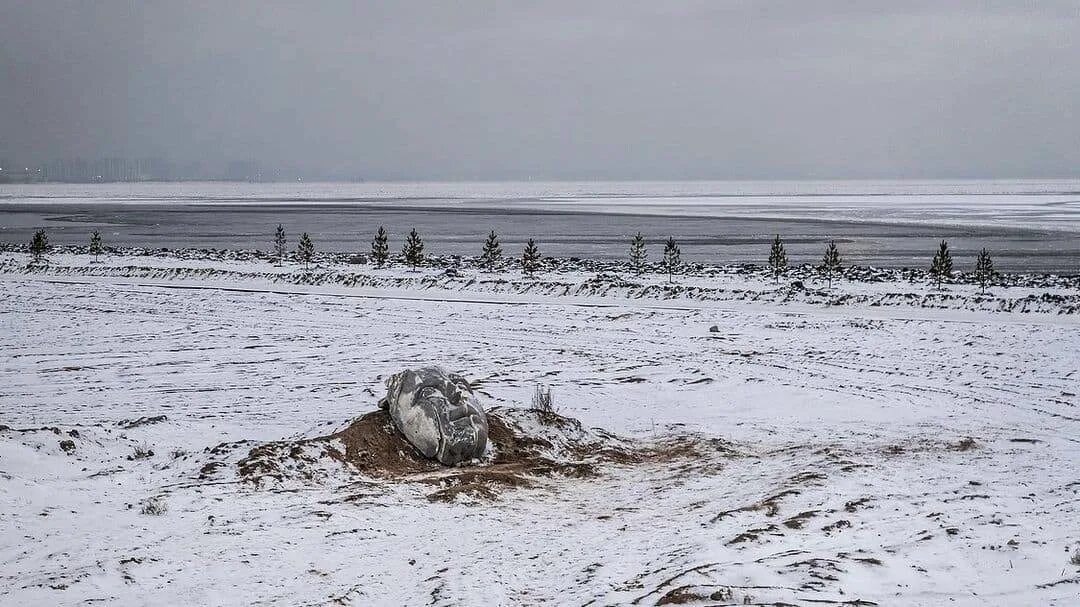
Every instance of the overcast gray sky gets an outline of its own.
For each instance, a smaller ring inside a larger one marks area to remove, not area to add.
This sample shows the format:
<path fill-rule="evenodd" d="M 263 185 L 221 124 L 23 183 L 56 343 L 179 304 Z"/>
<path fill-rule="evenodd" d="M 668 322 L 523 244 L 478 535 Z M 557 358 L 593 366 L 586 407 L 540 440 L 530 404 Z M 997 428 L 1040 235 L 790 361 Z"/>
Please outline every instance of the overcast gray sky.
<path fill-rule="evenodd" d="M 0 156 L 31 161 L 74 156 L 163 156 L 177 161 L 255 159 L 268 164 L 295 165 L 314 175 L 361 175 L 373 179 L 489 179 L 512 178 L 625 179 L 1063 177 L 1080 175 L 1080 1 L 1004 2 L 955 0 L 930 2 L 810 1 L 409 2 L 113 1 L 0 0 Z"/>

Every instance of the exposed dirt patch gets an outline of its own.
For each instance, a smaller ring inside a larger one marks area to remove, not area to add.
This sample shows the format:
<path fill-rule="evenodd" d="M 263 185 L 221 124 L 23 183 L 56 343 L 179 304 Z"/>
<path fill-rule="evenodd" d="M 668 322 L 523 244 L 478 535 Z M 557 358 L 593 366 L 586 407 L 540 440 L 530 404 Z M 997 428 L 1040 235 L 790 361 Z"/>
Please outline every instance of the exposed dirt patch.
<path fill-rule="evenodd" d="M 1038 439 L 1021 437 L 1016 437 L 1018 438 L 1013 438 L 1009 439 L 1010 442 L 1017 443 L 1037 444 L 1042 442 L 1044 442 Z"/>
<path fill-rule="evenodd" d="M 811 511 L 806 511 L 789 518 L 783 522 L 783 525 L 791 529 L 801 529 L 805 524 L 808 519 L 812 518 L 818 514 L 818 510 L 809 510 Z"/>
<path fill-rule="evenodd" d="M 863 507 L 873 499 L 870 497 L 865 497 L 857 499 L 846 502 L 844 508 L 847 512 L 851 513 L 855 512 Z"/>
<path fill-rule="evenodd" d="M 224 462 L 216 461 L 211 461 L 204 465 L 199 472 L 199 478 L 204 480 L 210 478 L 218 470 L 226 465 Z"/>
<path fill-rule="evenodd" d="M 164 422 L 168 419 L 166 415 L 158 415 L 156 416 L 144 416 L 134 420 L 124 420 L 117 423 L 118 426 L 124 429 L 133 429 L 142 426 L 160 423 Z"/>
<path fill-rule="evenodd" d="M 964 452 L 978 449 L 981 445 L 972 437 L 963 437 L 954 442 L 945 442 L 928 439 L 921 439 L 902 444 L 888 445 L 880 449 L 881 453 L 888 456 L 900 456 L 909 454 L 932 453 L 945 451 Z"/>
<path fill-rule="evenodd" d="M 973 437 L 965 437 L 957 442 L 949 444 L 948 449 L 955 451 L 967 451 L 975 449 L 979 446 Z"/>
<path fill-rule="evenodd" d="M 387 410 L 377 410 L 360 417 L 342 431 L 315 441 L 338 439 L 345 447 L 344 453 L 333 447 L 327 448 L 327 454 L 367 475 L 382 478 L 394 478 L 417 473 L 437 470 L 443 467 L 438 462 L 424 457 L 396 431 Z"/>
<path fill-rule="evenodd" d="M 704 590 L 695 588 L 691 586 L 681 586 L 668 592 L 657 601 L 655 605 L 678 605 L 694 603 L 709 602 L 715 603 L 721 601 L 725 604 L 732 604 L 734 596 L 731 590 L 723 588 L 710 593 Z"/>
<path fill-rule="evenodd" d="M 745 542 L 757 540 L 762 535 L 783 535 L 779 532 L 779 528 L 774 524 L 767 524 L 769 525 L 749 529 L 739 534 L 724 544 L 729 546 Z"/>
<path fill-rule="evenodd" d="M 845 528 L 849 528 L 853 525 L 847 519 L 841 519 L 822 527 L 822 530 L 827 534 L 838 531 Z"/>
<path fill-rule="evenodd" d="M 340 468 L 375 479 L 419 483 L 438 488 L 427 497 L 432 501 L 453 501 L 459 498 L 494 499 L 502 490 L 533 486 L 539 478 L 552 477 L 588 478 L 598 474 L 602 465 L 638 465 L 670 462 L 725 450 L 721 447 L 682 437 L 647 443 L 632 441 L 598 429 L 585 428 L 579 421 L 553 412 L 530 409 L 497 408 L 488 412 L 489 450 L 483 459 L 450 468 L 424 457 L 397 431 L 387 411 L 379 410 L 362 415 L 340 432 L 316 438 L 266 443 L 251 449 L 236 465 L 242 480 L 258 485 L 268 481 L 298 480 L 316 483 Z"/>
<path fill-rule="evenodd" d="M 714 516 L 710 522 L 714 523 L 731 515 L 742 512 L 748 512 L 763 511 L 769 517 L 775 516 L 779 511 L 779 502 L 786 497 L 790 496 L 799 495 L 799 491 L 792 489 L 787 489 L 765 498 L 760 501 L 747 506 L 721 512 Z"/>
<path fill-rule="evenodd" d="M 452 502 L 462 497 L 477 499 L 496 499 L 498 490 L 533 486 L 533 482 L 524 475 L 530 471 L 518 466 L 507 467 L 493 466 L 483 470 L 471 470 L 419 481 L 441 488 L 427 496 L 430 502 Z"/>

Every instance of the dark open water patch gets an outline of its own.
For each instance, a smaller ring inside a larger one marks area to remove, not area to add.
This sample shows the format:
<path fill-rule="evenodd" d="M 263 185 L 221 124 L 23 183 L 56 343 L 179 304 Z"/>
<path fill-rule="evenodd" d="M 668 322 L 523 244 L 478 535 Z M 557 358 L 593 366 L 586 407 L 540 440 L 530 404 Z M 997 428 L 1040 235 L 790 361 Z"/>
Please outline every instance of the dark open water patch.
<path fill-rule="evenodd" d="M 291 247 L 301 232 L 309 232 L 319 250 L 367 252 L 375 230 L 383 225 L 391 235 L 391 247 L 396 250 L 413 227 L 425 238 L 425 250 L 431 253 L 477 255 L 489 229 L 498 232 L 506 255 L 517 255 L 529 237 L 537 240 L 543 254 L 564 257 L 617 258 L 626 256 L 630 238 L 639 231 L 646 235 L 652 259 L 658 259 L 667 236 L 674 236 L 680 244 L 684 259 L 717 263 L 765 263 L 774 233 L 783 236 L 791 264 L 817 263 L 827 240 L 836 239 L 846 263 L 884 267 L 927 267 L 940 239 L 949 240 L 957 269 L 968 269 L 981 247 L 992 251 L 999 271 L 1080 273 L 1080 239 L 1073 233 L 1013 227 L 934 226 L 834 219 L 823 215 L 797 219 L 729 216 L 667 216 L 552 209 L 501 208 L 485 204 L 462 208 L 455 206 L 392 206 L 383 198 L 378 204 L 354 205 L 334 203 L 269 205 L 121 204 L 99 203 L 90 204 L 8 203 L 0 205 L 0 242 L 28 242 L 36 228 L 45 227 L 53 244 L 84 244 L 93 228 L 101 231 L 107 244 L 121 246 L 269 249 L 276 225 L 285 224 Z"/>

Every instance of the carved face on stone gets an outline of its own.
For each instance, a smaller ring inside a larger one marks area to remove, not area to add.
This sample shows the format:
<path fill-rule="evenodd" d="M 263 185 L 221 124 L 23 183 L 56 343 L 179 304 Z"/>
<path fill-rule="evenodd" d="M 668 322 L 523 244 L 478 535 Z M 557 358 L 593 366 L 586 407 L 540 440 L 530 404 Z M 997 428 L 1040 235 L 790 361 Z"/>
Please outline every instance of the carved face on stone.
<path fill-rule="evenodd" d="M 387 408 L 395 426 L 413 446 L 425 456 L 437 460 L 446 466 L 482 456 L 486 448 L 488 427 L 485 413 L 465 380 L 438 367 L 425 367 L 413 370 L 405 370 L 393 375 L 386 380 L 387 394 L 379 403 L 380 407 Z"/>

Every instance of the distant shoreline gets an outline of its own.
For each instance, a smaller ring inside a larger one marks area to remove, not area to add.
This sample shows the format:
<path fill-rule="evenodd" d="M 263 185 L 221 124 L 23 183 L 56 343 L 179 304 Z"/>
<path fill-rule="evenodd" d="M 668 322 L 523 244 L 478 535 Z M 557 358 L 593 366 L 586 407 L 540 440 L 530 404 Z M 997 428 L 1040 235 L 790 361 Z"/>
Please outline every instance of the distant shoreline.
<path fill-rule="evenodd" d="M 488 230 L 497 231 L 509 253 L 517 253 L 528 238 L 535 239 L 544 255 L 612 260 L 625 257 L 630 238 L 640 230 L 657 256 L 659 243 L 670 235 L 683 245 L 684 260 L 706 263 L 762 263 L 767 256 L 769 243 L 778 233 L 788 245 L 792 263 L 814 263 L 820 259 L 825 242 L 836 240 L 846 261 L 874 267 L 925 267 L 941 239 L 949 241 L 959 264 L 966 267 L 985 246 L 1006 272 L 1080 272 L 1080 193 L 1080 181 L 1038 182 L 775 182 L 409 183 L 317 184 L 183 183 L 0 186 L 0 242 L 26 244 L 36 229 L 46 228 L 54 245 L 84 245 L 91 229 L 100 229 L 109 245 L 142 247 L 244 249 L 266 248 L 278 223 L 283 224 L 293 244 L 301 232 L 309 232 L 318 250 L 365 251 L 379 225 L 389 231 L 392 249 L 399 249 L 403 235 L 416 228 L 433 254 L 475 255 Z"/>

